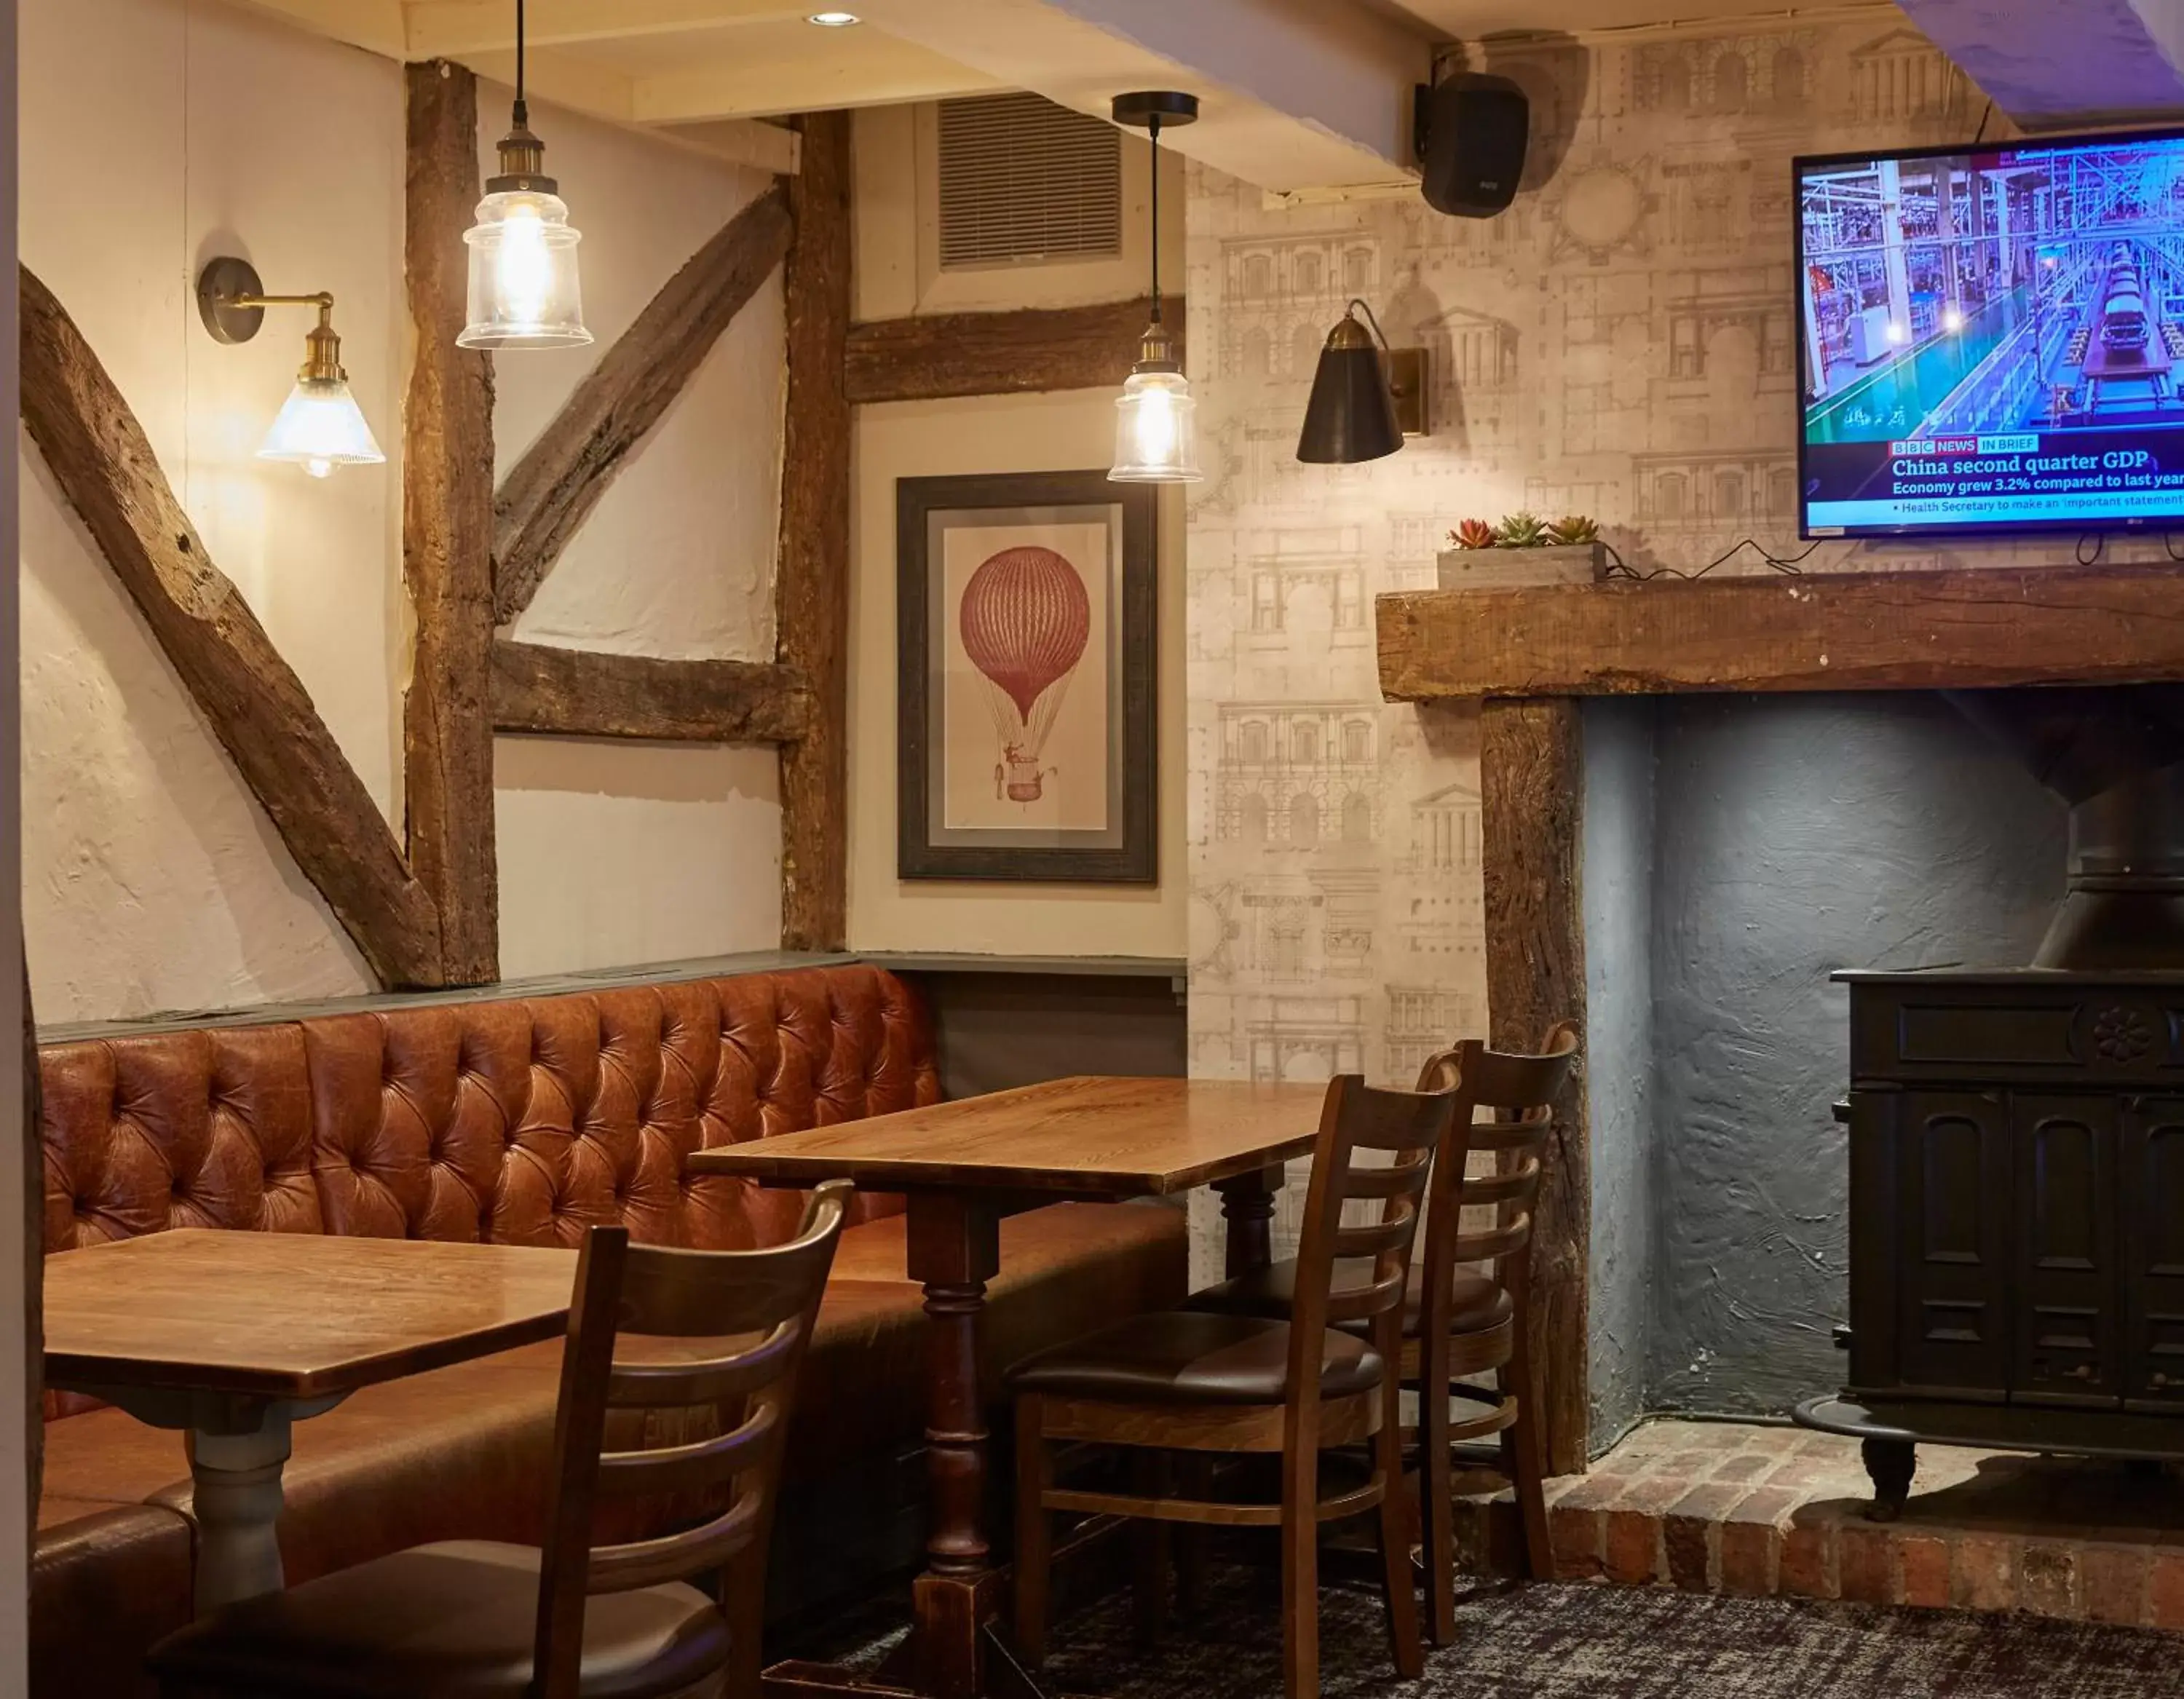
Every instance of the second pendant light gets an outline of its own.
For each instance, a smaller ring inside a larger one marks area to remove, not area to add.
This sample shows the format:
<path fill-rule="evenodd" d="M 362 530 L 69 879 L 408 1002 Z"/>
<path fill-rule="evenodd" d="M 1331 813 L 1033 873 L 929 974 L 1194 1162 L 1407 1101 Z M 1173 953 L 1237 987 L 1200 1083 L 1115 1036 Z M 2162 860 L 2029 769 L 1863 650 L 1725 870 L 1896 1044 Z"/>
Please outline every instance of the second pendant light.
<path fill-rule="evenodd" d="M 1117 124 L 1148 130 L 1151 143 L 1151 319 L 1142 342 L 1139 356 L 1117 402 L 1117 447 L 1111 482 L 1190 484 L 1203 479 L 1195 460 L 1194 399 L 1182 370 L 1179 344 L 1163 320 L 1159 260 L 1159 136 L 1162 128 L 1189 125 L 1198 116 L 1199 101 L 1191 94 L 1171 92 L 1145 92 L 1117 96 L 1112 102 L 1112 117 Z"/>
<path fill-rule="evenodd" d="M 583 324 L 577 253 L 581 233 L 571 226 L 555 179 L 543 172 L 543 144 L 529 128 L 525 89 L 525 0 L 516 0 L 516 80 L 510 131 L 499 142 L 499 173 L 488 180 L 473 226 L 464 236 L 469 249 L 466 326 L 456 340 L 462 347 L 490 349 L 562 348 L 588 345 L 594 339 Z"/>

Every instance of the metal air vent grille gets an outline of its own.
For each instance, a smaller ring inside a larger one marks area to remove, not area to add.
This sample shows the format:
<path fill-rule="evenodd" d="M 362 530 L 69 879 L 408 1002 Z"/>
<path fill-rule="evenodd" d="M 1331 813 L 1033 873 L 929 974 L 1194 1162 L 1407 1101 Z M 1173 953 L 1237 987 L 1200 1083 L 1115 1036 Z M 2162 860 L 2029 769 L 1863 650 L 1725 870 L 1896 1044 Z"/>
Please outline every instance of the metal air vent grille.
<path fill-rule="evenodd" d="M 1121 136 L 1115 127 L 1029 92 L 944 100 L 939 109 L 939 197 L 940 264 L 944 270 L 1042 260 L 1118 256 L 1122 240 Z"/>

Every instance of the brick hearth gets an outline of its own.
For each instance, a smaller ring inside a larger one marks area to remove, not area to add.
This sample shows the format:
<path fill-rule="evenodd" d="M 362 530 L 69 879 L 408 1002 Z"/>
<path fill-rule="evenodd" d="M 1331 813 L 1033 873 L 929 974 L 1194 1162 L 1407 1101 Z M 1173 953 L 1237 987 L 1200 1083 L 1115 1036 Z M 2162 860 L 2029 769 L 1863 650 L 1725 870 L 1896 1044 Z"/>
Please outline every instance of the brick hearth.
<path fill-rule="evenodd" d="M 2184 1629 L 2184 1481 L 2175 1470 L 1937 1447 L 1921 1448 L 1913 1496 L 1900 1522 L 1886 1525 L 1865 1519 L 1870 1491 L 1855 1441 L 1787 1428 L 1664 1420 L 1642 1426 L 1582 1476 L 1549 1482 L 1550 1515 L 1557 1572 L 1566 1579 L 1673 1585 L 1690 1590 L 1990 1610 L 2017 1610 L 2114 1624 Z M 1458 1526 L 1467 1565 L 1475 1573 L 1509 1573 L 1517 1545 L 1513 1506 L 1507 1491 L 1473 1498 Z"/>

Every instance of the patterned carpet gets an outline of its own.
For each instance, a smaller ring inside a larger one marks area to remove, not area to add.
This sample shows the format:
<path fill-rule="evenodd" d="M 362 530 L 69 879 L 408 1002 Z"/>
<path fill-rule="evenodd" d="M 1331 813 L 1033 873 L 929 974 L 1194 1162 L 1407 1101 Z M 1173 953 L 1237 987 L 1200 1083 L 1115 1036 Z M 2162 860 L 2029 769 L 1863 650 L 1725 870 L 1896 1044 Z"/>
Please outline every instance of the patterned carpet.
<path fill-rule="evenodd" d="M 1323 1688 L 1327 1699 L 2161 1699 L 2184 1695 L 2184 1637 L 2040 1618 L 1703 1596 L 1660 1589 L 1542 1584 L 1482 1590 L 1459 1600 L 1457 1646 L 1429 1654 L 1425 1680 L 1414 1687 L 1400 1680 L 1388 1660 L 1379 1596 L 1366 1587 L 1329 1583 L 1322 1592 Z M 1135 1648 L 1127 1593 L 1059 1623 L 1040 1684 L 1051 1699 L 1279 1699 L 1279 1604 L 1268 1570 L 1235 1566 L 1218 1572 L 1203 1616 L 1176 1624 L 1150 1657 Z M 897 1637 L 888 1634 L 859 1647 L 868 1662 Z"/>

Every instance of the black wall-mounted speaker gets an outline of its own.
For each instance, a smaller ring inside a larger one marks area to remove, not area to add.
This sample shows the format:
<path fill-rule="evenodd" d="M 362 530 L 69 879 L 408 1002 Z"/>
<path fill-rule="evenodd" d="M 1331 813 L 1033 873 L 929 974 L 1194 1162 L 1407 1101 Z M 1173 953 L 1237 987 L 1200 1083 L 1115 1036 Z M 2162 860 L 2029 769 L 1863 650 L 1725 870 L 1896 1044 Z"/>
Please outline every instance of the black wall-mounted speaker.
<path fill-rule="evenodd" d="M 1454 217 L 1487 217 L 1507 209 L 1514 199 L 1524 165 L 1529 120 L 1529 101 L 1520 86 L 1503 76 L 1474 73 L 1456 75 L 1433 86 L 1420 86 L 1417 94 L 1418 153 L 1422 164 L 1424 198 L 1437 211 Z"/>

